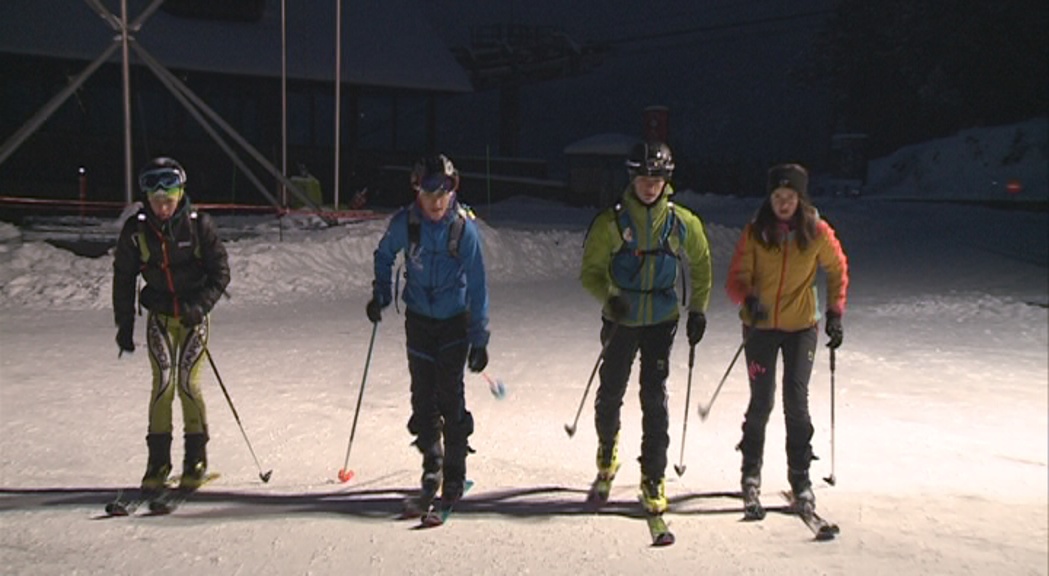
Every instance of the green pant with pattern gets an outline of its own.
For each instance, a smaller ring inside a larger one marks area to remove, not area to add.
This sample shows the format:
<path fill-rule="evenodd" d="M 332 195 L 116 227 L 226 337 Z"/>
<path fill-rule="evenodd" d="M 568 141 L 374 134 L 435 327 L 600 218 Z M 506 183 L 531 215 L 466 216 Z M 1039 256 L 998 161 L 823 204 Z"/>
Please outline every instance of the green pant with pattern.
<path fill-rule="evenodd" d="M 205 317 L 200 325 L 185 328 L 177 319 L 163 314 L 150 312 L 147 321 L 146 335 L 152 374 L 152 390 L 149 409 L 149 434 L 171 434 L 173 423 L 173 402 L 176 389 L 181 403 L 185 434 L 203 434 L 207 439 L 207 424 L 205 406 L 200 387 L 200 371 L 204 358 L 209 329 L 209 318 Z"/>

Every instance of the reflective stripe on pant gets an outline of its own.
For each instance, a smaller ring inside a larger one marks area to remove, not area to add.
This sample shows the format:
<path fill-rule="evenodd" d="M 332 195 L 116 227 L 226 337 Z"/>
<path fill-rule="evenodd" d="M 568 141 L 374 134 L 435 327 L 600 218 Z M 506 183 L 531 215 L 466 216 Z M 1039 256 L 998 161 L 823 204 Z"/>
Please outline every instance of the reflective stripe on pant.
<path fill-rule="evenodd" d="M 817 336 L 816 327 L 791 333 L 775 330 L 752 330 L 746 345 L 745 354 L 750 386 L 750 399 L 743 425 L 743 438 L 739 446 L 743 456 L 743 472 L 760 471 L 764 447 L 766 426 L 775 402 L 777 355 L 783 354 L 783 400 L 788 466 L 791 470 L 808 470 L 812 457 L 811 442 L 813 428 L 808 408 L 808 386 L 813 366 Z"/>
<path fill-rule="evenodd" d="M 612 332 L 614 324 L 604 319 L 602 330 L 602 343 L 611 335 L 599 371 L 600 381 L 595 400 L 595 422 L 598 438 L 602 445 L 611 445 L 620 429 L 620 412 L 634 359 L 640 350 L 640 401 L 642 412 L 642 437 L 640 462 L 643 476 L 652 479 L 663 478 L 667 462 L 666 452 L 669 445 L 666 383 L 669 373 L 669 359 L 678 321 L 649 326 L 632 327 L 620 325 Z"/>
<path fill-rule="evenodd" d="M 149 410 L 149 432 L 171 434 L 173 425 L 172 405 L 176 389 L 181 403 L 185 434 L 207 434 L 207 426 L 205 405 L 200 388 L 200 371 L 209 330 L 209 317 L 206 316 L 202 324 L 191 328 L 184 327 L 177 319 L 166 315 L 150 312 L 147 319 L 146 338 L 152 372 L 152 388 Z"/>

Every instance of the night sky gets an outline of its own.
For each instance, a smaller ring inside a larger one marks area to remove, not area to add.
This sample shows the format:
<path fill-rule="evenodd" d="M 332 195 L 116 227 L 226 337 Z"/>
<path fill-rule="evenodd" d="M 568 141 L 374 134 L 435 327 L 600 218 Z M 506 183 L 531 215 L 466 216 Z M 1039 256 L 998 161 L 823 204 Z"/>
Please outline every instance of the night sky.
<path fill-rule="evenodd" d="M 744 8 L 738 2 L 677 0 L 655 4 L 624 0 L 561 2 L 503 2 L 432 0 L 425 3 L 435 27 L 451 46 L 468 44 L 470 25 L 508 22 L 562 27 L 575 42 L 607 43 L 613 49 L 599 68 L 580 77 L 529 85 L 522 92 L 521 154 L 549 158 L 556 171 L 563 148 L 574 141 L 599 133 L 614 132 L 641 136 L 643 108 L 655 104 L 669 107 L 669 138 L 681 160 L 733 161 L 745 157 L 756 165 L 788 160 L 816 162 L 824 158 L 833 126 L 826 92 L 801 88 L 788 80 L 788 72 L 811 43 L 829 6 L 829 2 L 747 2 Z M 458 98 L 441 117 L 447 120 L 440 140 L 455 148 L 483 152 L 483 143 L 494 144 L 491 120 L 478 124 L 477 110 L 484 110 L 490 120 L 498 110 L 496 95 L 491 91 Z"/>

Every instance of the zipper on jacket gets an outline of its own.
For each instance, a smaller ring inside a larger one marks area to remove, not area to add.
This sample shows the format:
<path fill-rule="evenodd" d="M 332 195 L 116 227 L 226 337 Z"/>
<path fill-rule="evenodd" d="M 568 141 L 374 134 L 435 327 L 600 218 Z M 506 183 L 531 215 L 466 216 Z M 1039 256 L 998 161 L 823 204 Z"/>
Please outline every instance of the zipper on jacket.
<path fill-rule="evenodd" d="M 783 253 L 780 274 L 779 283 L 775 300 L 773 323 L 773 328 L 778 329 L 779 327 L 779 315 L 782 295 L 787 273 L 788 252 L 789 250 L 790 242 L 788 241 L 783 244 Z"/>
<path fill-rule="evenodd" d="M 162 267 L 164 271 L 167 284 L 172 297 L 174 317 L 180 320 L 180 309 L 179 300 L 175 288 L 172 276 L 168 248 L 169 244 L 166 240 L 162 232 L 154 227 L 155 232 L 161 245 L 162 260 Z"/>

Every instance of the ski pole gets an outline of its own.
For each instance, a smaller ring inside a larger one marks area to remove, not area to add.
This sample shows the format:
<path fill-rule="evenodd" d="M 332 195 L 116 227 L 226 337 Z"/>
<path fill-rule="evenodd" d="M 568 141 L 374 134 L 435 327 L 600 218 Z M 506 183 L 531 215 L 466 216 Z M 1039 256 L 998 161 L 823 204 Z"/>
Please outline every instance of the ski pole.
<path fill-rule="evenodd" d="M 206 343 L 203 346 L 204 353 L 207 358 L 222 391 L 252 456 L 259 472 L 259 477 L 264 483 L 268 483 L 273 471 L 272 469 L 263 473 L 261 466 L 248 438 L 240 419 L 239 415 L 225 386 L 219 372 Z M 204 342 L 203 337 L 200 341 Z"/>
<path fill-rule="evenodd" d="M 497 399 L 501 399 L 505 398 L 506 392 L 506 387 L 501 379 L 497 379 L 493 380 L 486 372 L 482 372 L 482 376 L 488 383 L 491 394 Z"/>
<path fill-rule="evenodd" d="M 369 368 L 378 325 L 378 322 L 374 322 L 370 339 L 365 366 L 357 400 L 352 426 L 343 467 L 338 472 L 339 481 L 344 483 L 353 478 L 355 472 L 347 469 L 360 410 Z"/>
<path fill-rule="evenodd" d="M 608 346 L 615 334 L 618 324 L 614 324 L 609 333 L 607 341 L 603 343 L 602 348 L 592 370 L 576 413 L 574 421 L 571 425 L 565 424 L 564 428 L 569 437 L 573 437 L 576 431 L 579 419 L 587 397 L 595 376 L 597 372 Z"/>
<path fill-rule="evenodd" d="M 830 373 L 831 383 L 830 387 L 831 407 L 830 415 L 831 425 L 831 471 L 830 476 L 823 479 L 831 486 L 836 485 L 835 468 L 835 348 L 830 348 Z"/>
<path fill-rule="evenodd" d="M 679 464 L 674 466 L 675 471 L 680 478 L 684 474 L 686 467 L 683 461 L 685 448 L 685 442 L 687 431 L 687 426 L 689 411 L 692 378 L 695 356 L 695 345 L 690 346 L 688 365 L 688 376 L 687 381 L 685 410 L 683 422 L 683 430 L 681 440 L 681 449 L 679 459 Z"/>
<path fill-rule="evenodd" d="M 715 390 L 707 406 L 699 405 L 698 410 L 701 420 L 705 421 L 719 393 L 727 379 L 738 358 L 744 349 L 749 338 L 749 334 L 742 341 L 725 372 L 719 384 Z"/>

